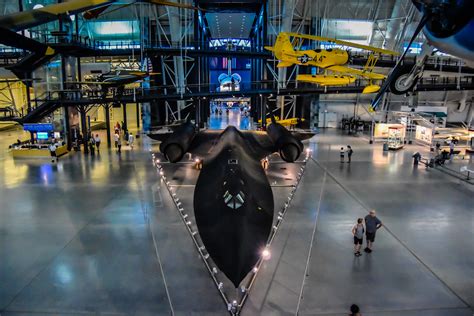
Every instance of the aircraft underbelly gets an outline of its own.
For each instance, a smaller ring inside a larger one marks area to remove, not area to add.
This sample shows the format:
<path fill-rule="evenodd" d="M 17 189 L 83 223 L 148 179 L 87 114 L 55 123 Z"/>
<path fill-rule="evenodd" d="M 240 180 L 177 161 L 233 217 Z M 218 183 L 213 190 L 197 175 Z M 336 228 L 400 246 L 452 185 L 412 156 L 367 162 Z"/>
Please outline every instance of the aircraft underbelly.
<path fill-rule="evenodd" d="M 217 266 L 237 288 L 240 283 L 256 264 L 262 250 L 265 246 L 273 224 L 273 194 L 267 178 L 260 162 L 250 157 L 239 150 L 231 151 L 226 147 L 211 160 L 204 163 L 195 188 L 194 197 L 194 209 L 196 221 L 200 236 L 206 249 Z M 230 181 L 238 185 L 233 185 L 231 190 L 227 187 Z M 229 162 L 236 163 L 229 166 Z"/>

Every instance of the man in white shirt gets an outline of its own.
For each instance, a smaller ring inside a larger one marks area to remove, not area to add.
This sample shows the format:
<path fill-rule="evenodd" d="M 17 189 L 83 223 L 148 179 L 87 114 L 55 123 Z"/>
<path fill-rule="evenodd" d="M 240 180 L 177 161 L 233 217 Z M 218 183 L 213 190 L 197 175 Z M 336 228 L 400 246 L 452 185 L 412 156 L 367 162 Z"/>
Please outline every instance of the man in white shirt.
<path fill-rule="evenodd" d="M 57 162 L 58 160 L 58 158 L 56 152 L 57 147 L 55 143 L 54 142 L 49 145 L 49 148 L 52 159 L 52 162 Z"/>
<path fill-rule="evenodd" d="M 134 143 L 134 137 L 132 133 L 129 133 L 128 140 L 129 145 L 131 149 L 133 149 Z"/>
<path fill-rule="evenodd" d="M 97 150 L 98 153 L 100 153 L 100 146 L 101 140 L 99 136 L 99 134 L 96 134 L 94 138 L 95 143 Z"/>

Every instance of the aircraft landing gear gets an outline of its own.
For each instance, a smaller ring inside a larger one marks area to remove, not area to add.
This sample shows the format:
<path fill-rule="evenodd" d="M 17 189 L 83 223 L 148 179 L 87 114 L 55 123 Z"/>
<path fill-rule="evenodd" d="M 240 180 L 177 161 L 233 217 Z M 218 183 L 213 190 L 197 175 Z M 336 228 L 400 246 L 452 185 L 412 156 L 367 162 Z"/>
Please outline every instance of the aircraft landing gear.
<path fill-rule="evenodd" d="M 411 66 L 407 65 L 405 66 L 401 66 L 395 69 L 394 68 L 393 79 L 390 83 L 390 90 L 393 94 L 400 95 L 413 91 L 419 79 L 422 77 L 425 63 L 428 58 L 433 52 L 433 48 L 425 41 L 422 46 L 420 54 L 417 58 L 415 65 Z"/>
<path fill-rule="evenodd" d="M 394 79 L 390 84 L 390 90 L 393 94 L 400 95 L 405 94 L 413 90 L 416 84 L 421 76 L 422 72 L 417 69 L 416 65 L 412 68 L 408 66 L 399 68 L 395 70 Z"/>

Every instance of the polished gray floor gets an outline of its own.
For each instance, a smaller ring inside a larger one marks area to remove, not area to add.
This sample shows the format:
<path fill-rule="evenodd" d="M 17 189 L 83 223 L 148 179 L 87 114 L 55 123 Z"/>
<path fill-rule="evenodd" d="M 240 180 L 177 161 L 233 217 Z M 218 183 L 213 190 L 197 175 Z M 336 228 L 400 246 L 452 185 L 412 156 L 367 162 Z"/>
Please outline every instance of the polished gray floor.
<path fill-rule="evenodd" d="M 271 248 L 272 258 L 263 264 L 241 315 L 346 315 L 352 302 L 360 305 L 364 315 L 472 315 L 474 303 L 474 191 L 471 186 L 441 172 L 412 166 L 411 154 L 419 150 L 426 154 L 426 149 L 414 145 L 397 152 L 383 153 L 381 144 L 369 145 L 366 139 L 342 135 L 334 130 L 315 136 L 310 145 L 314 152 L 290 208 Z M 13 160 L 8 152 L 0 151 L 0 315 L 217 315 L 226 315 L 226 310 L 168 194 L 151 163 L 150 150 L 155 151 L 158 147 L 145 137 L 133 151 L 126 147 L 121 156 L 103 149 L 101 156 L 87 157 L 77 153 L 65 157 L 56 165 L 46 160 Z M 375 209 L 386 226 L 377 233 L 374 253 L 354 259 L 350 229 L 357 217 L 364 217 L 370 209 Z M 192 193 L 198 172 L 190 164 L 164 165 L 170 181 L 192 218 Z M 282 205 L 295 178 L 296 166 L 281 164 L 276 157 L 268 172 L 275 196 L 275 205 Z M 350 143 L 355 151 L 352 164 L 339 164 L 338 149 Z M 0 133 L 0 149 L 17 139 L 17 134 Z M 231 297 L 236 294 L 225 282 L 225 291 Z"/>

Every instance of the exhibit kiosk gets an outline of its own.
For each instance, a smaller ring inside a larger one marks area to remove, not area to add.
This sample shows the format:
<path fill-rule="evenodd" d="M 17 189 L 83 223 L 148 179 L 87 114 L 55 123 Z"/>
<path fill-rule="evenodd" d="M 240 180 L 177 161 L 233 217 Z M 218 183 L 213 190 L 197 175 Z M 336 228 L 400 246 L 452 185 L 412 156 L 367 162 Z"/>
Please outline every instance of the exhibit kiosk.
<path fill-rule="evenodd" d="M 403 148 L 405 142 L 406 130 L 406 125 L 402 124 L 394 123 L 376 123 L 374 129 L 374 139 L 384 141 L 387 145 L 388 150 L 397 150 Z"/>
<path fill-rule="evenodd" d="M 57 144 L 56 154 L 58 157 L 68 153 L 67 146 L 64 141 L 61 141 L 61 133 L 54 130 L 54 125 L 51 123 L 39 123 L 35 124 L 24 124 L 23 129 L 31 133 L 31 139 L 26 141 L 18 141 L 10 146 L 12 150 L 11 150 L 13 158 L 49 158 L 51 155 L 49 147 L 53 142 Z"/>

